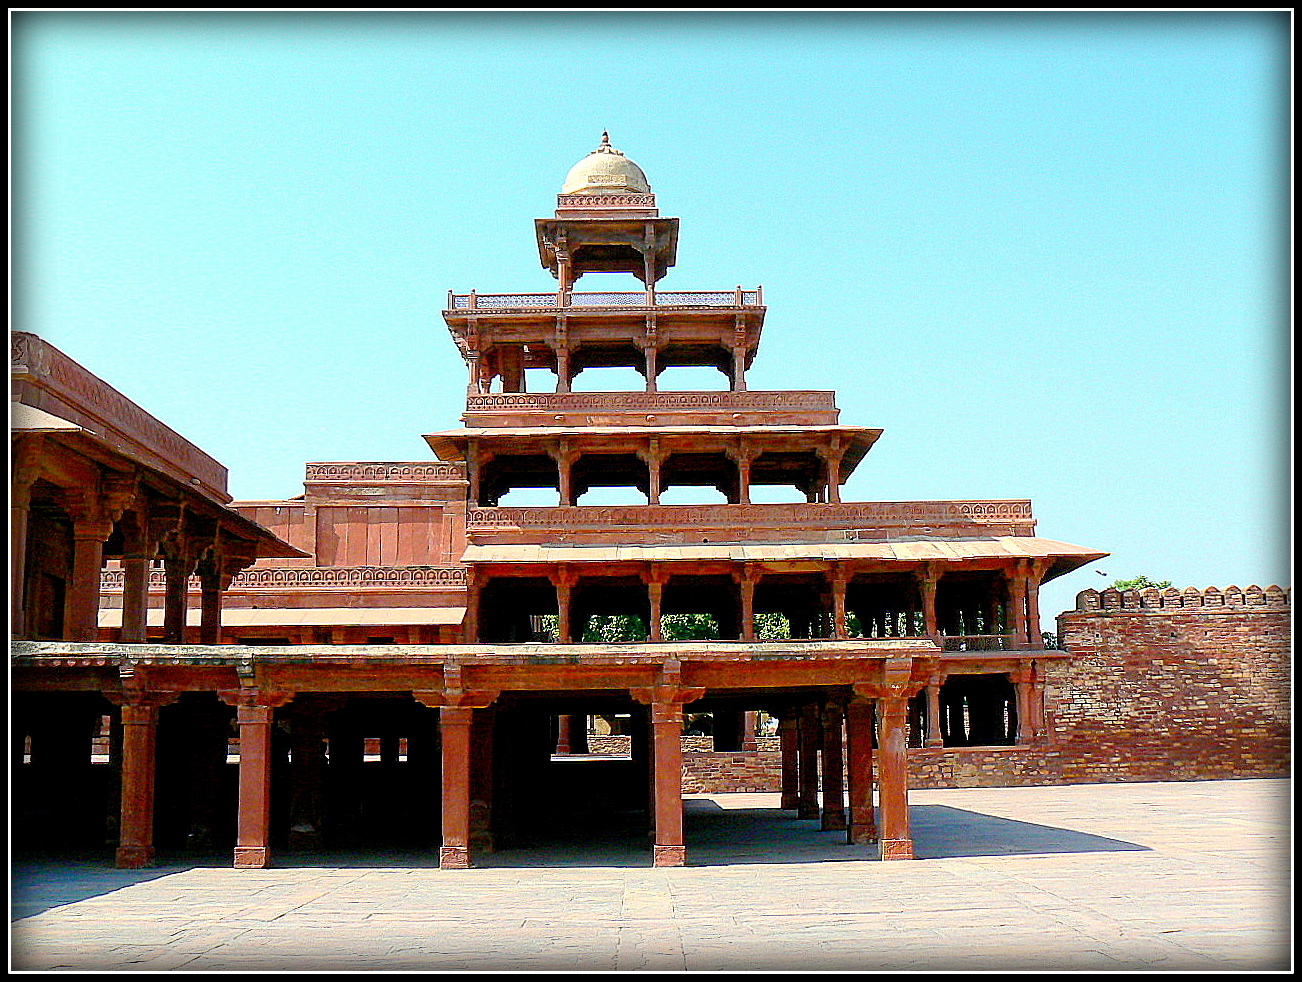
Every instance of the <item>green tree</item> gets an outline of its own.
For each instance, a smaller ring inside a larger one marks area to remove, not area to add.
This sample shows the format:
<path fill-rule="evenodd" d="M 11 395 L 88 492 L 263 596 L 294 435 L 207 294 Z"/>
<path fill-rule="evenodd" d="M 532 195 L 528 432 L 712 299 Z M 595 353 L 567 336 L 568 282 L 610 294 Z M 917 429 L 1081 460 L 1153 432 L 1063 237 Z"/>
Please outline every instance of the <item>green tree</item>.
<path fill-rule="evenodd" d="M 1152 580 L 1147 576 L 1142 574 L 1128 579 L 1117 579 L 1110 584 L 1111 588 L 1122 590 L 1134 590 L 1150 588 L 1165 589 L 1173 585 L 1171 580 L 1157 581 Z"/>

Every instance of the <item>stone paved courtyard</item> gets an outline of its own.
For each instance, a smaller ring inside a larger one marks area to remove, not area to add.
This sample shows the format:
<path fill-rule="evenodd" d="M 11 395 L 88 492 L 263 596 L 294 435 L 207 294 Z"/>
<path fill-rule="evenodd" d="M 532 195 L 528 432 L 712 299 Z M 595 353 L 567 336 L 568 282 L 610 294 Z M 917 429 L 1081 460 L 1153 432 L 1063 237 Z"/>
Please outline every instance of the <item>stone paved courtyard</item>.
<path fill-rule="evenodd" d="M 813 823 L 776 810 L 777 795 L 699 796 L 687 803 L 688 868 L 655 870 L 635 843 L 588 841 L 488 855 L 482 868 L 440 872 L 434 856 L 283 856 L 281 869 L 235 871 L 214 860 L 132 872 L 75 862 L 20 862 L 12 869 L 10 963 L 18 971 L 531 970 L 1286 970 L 1292 965 L 1290 783 L 1282 779 L 918 792 L 910 795 L 917 861 L 881 863 Z"/>

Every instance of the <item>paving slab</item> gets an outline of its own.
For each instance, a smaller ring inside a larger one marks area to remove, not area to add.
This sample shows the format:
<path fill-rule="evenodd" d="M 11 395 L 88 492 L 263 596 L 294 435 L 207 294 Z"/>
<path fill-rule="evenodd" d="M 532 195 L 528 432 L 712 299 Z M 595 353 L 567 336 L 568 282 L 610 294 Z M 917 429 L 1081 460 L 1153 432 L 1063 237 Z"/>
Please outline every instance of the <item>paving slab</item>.
<path fill-rule="evenodd" d="M 646 851 L 616 842 L 566 843 L 486 854 L 474 870 L 441 871 L 429 855 L 281 855 L 277 869 L 233 871 L 222 859 L 173 861 L 151 870 L 123 871 L 87 861 L 25 860 L 11 867 L 10 969 L 19 972 L 98 971 L 760 971 L 1286 971 L 1292 968 L 1291 784 L 1285 780 L 1229 781 L 916 791 L 910 796 L 916 860 L 882 863 L 867 849 L 779 809 L 777 794 L 690 796 L 685 804 L 689 865 L 678 869 L 651 869 Z"/>

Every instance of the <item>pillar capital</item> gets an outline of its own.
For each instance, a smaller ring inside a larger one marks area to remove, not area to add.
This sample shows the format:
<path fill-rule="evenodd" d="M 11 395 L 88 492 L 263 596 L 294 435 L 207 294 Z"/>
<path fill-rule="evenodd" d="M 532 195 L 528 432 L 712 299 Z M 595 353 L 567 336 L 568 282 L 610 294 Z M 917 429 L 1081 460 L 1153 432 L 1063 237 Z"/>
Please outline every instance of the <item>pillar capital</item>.
<path fill-rule="evenodd" d="M 267 689 L 251 686 L 244 686 L 238 689 L 228 690 L 219 690 L 217 694 L 219 699 L 226 704 L 236 707 L 238 719 L 243 722 L 246 711 L 250 722 L 254 720 L 256 710 L 273 710 L 291 701 L 295 695 L 293 691 L 278 689 Z"/>

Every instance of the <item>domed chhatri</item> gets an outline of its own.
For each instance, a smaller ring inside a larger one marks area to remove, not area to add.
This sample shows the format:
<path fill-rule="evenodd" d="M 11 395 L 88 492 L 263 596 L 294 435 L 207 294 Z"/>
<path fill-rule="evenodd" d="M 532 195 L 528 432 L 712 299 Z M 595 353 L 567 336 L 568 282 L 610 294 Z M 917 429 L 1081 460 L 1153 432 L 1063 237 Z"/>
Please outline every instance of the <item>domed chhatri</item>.
<path fill-rule="evenodd" d="M 561 194 L 607 194 L 650 193 L 651 188 L 642 169 L 619 150 L 610 145 L 608 132 L 603 132 L 601 145 L 577 164 L 569 171 L 561 190 Z"/>

